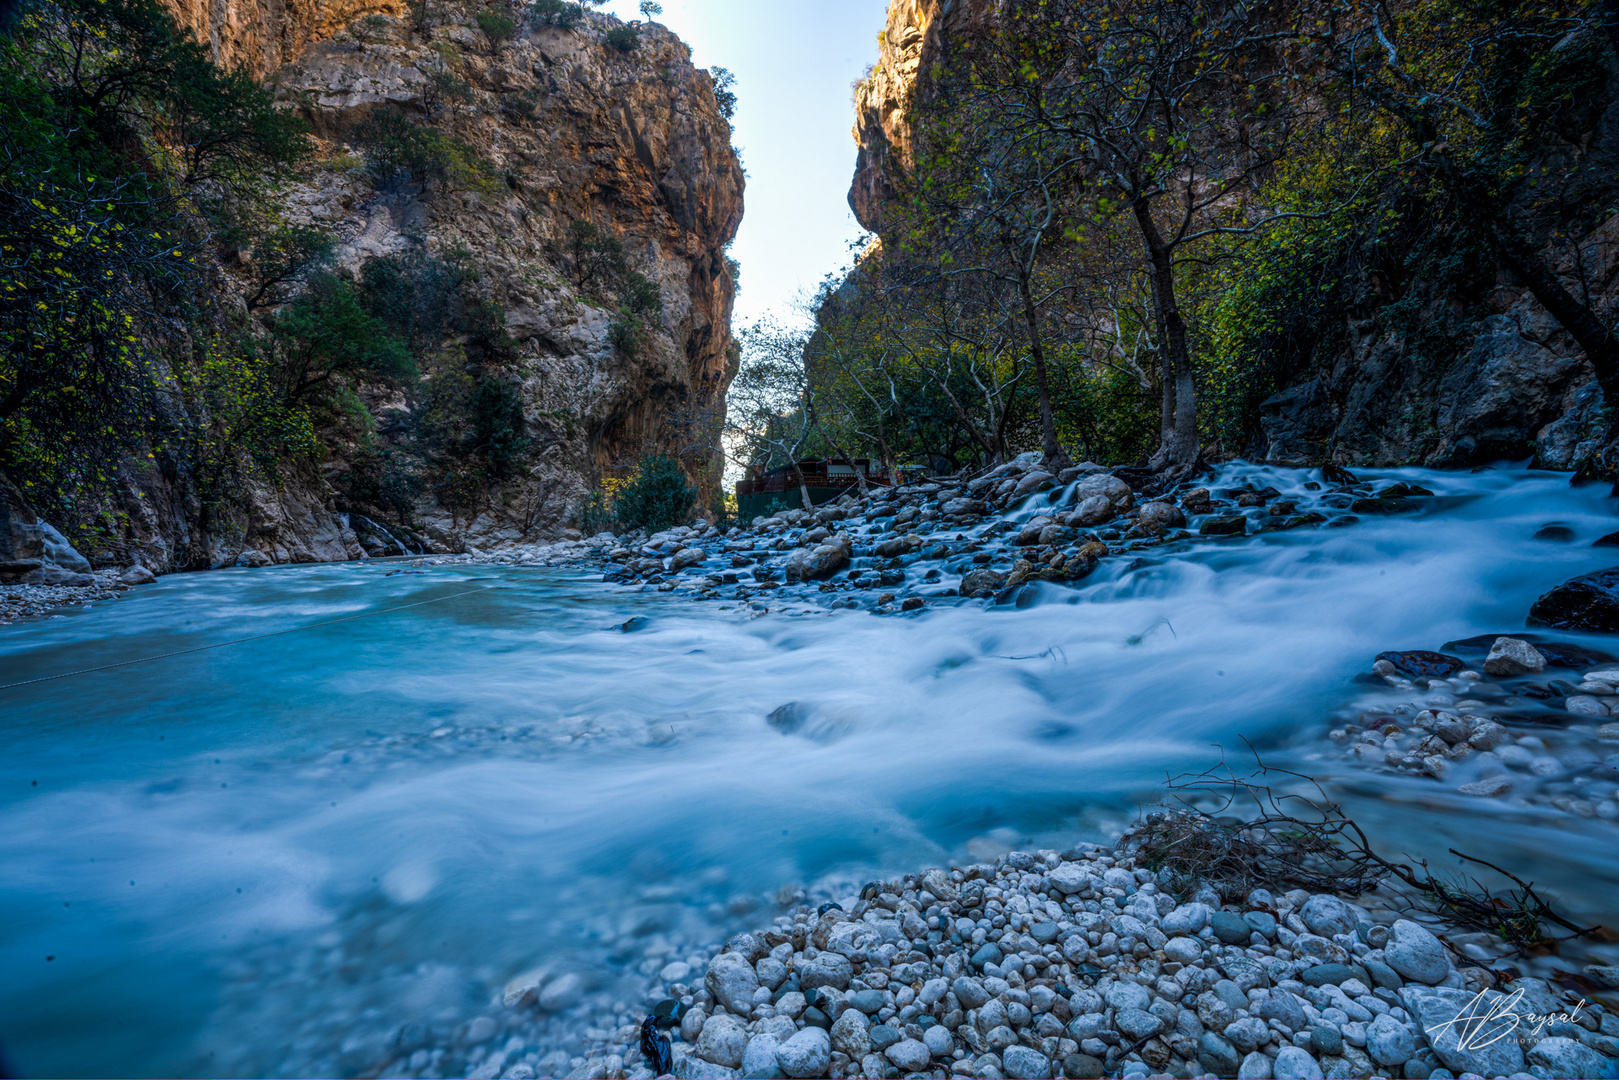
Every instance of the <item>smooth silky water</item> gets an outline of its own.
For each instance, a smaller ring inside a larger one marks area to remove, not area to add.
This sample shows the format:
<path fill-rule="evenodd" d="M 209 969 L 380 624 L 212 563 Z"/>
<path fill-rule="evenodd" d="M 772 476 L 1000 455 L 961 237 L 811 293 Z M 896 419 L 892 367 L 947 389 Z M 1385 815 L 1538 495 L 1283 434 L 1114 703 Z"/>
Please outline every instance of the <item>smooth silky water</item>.
<path fill-rule="evenodd" d="M 1080 590 L 1048 589 L 1027 609 L 935 605 L 919 616 L 879 617 L 856 611 L 766 614 L 605 586 L 574 572 L 468 565 L 386 576 L 404 564 L 299 566 L 170 576 L 119 601 L 0 629 L 0 684 L 415 604 L 419 606 L 244 643 L 3 691 L 0 803 L 0 1046 L 22 1075 L 302 1075 L 379 1068 L 401 1023 L 444 1028 L 485 1011 L 504 980 L 542 960 L 568 963 L 639 1008 L 633 965 L 659 935 L 709 941 L 769 920 L 781 886 L 893 874 L 1004 849 L 1109 839 L 1171 773 L 1246 755 L 1245 736 L 1274 764 L 1310 764 L 1387 851 L 1443 856 L 1453 845 L 1518 869 L 1589 917 L 1612 917 L 1619 856 L 1612 825 L 1455 795 L 1451 786 L 1306 759 L 1376 652 L 1519 628 L 1536 595 L 1571 576 L 1619 562 L 1590 543 L 1616 526 L 1605 488 L 1570 489 L 1565 475 L 1503 470 L 1458 474 L 1403 470 L 1376 474 L 1425 484 L 1441 496 L 1417 514 L 1114 559 Z M 1296 491 L 1314 474 L 1236 466 L 1221 477 Z M 1530 539 L 1552 520 L 1576 530 L 1572 545 Z M 791 701 L 802 724 L 785 734 L 766 717 Z M 633 615 L 650 620 L 638 633 L 616 629 Z"/>

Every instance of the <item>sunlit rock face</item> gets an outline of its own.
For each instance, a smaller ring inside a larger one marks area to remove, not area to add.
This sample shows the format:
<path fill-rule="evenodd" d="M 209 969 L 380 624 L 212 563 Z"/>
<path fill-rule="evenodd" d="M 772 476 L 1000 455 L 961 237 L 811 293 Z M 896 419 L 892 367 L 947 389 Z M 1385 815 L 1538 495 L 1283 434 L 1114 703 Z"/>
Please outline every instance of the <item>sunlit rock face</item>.
<path fill-rule="evenodd" d="M 638 44 L 624 52 L 603 40 L 619 21 L 594 14 L 573 30 L 543 25 L 519 12 L 516 37 L 495 47 L 476 26 L 477 5 L 434 4 L 430 27 L 416 26 L 416 10 L 399 1 L 351 0 L 341 3 L 226 2 L 207 5 L 180 1 L 175 12 L 222 63 L 244 65 L 274 86 L 280 106 L 301 112 L 320 144 L 317 159 L 280 198 L 287 224 L 320 226 L 338 238 L 334 266 L 357 274 L 368 259 L 397 255 L 455 256 L 477 274 L 480 300 L 502 311 L 514 354 L 502 372 L 520 382 L 527 449 L 517 473 L 470 507 L 448 508 L 429 484 L 415 507 L 422 545 L 450 550 L 530 540 L 564 525 L 600 475 L 624 468 L 651 450 L 678 454 L 694 475 L 720 471 L 700 448 L 719 421 L 732 372 L 730 325 L 735 284 L 725 253 L 743 215 L 744 176 L 708 73 L 693 67 L 688 46 L 656 23 L 633 24 Z M 326 479 L 346 467 L 337 459 L 321 466 L 321 476 L 284 477 L 282 490 L 252 493 L 243 538 L 199 537 L 163 475 L 133 475 L 139 530 L 153 550 L 191 552 L 168 562 L 219 562 L 233 543 L 278 562 L 350 558 L 360 550 Z M 469 147 L 499 181 L 483 190 L 435 183 L 380 183 L 363 162 L 354 127 L 380 107 L 397 108 Z M 622 244 L 626 266 L 655 283 L 663 309 L 634 349 L 611 340 L 616 298 L 580 285 L 566 254 L 569 226 L 583 220 Z M 361 390 L 383 436 L 409 450 L 404 396 Z M 238 306 L 253 270 L 227 251 L 220 276 L 227 306 Z M 448 69 L 466 85 L 456 100 L 435 96 L 431 73 Z"/>

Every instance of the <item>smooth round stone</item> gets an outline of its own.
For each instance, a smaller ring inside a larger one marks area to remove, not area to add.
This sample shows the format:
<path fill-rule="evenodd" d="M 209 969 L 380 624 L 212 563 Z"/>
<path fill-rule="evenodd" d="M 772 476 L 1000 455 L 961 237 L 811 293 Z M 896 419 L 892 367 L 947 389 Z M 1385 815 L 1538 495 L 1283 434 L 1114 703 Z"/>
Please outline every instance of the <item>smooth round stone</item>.
<path fill-rule="evenodd" d="M 1113 983 L 1107 990 L 1104 997 L 1107 1004 L 1117 1010 L 1131 1009 L 1142 1010 L 1147 1009 L 1151 1001 L 1150 993 L 1146 988 L 1136 983 L 1122 980 Z"/>
<path fill-rule="evenodd" d="M 973 953 L 970 963 L 973 968 L 980 970 L 991 964 L 999 965 L 1004 958 L 1004 954 L 997 944 L 990 942 L 986 942 Z"/>
<path fill-rule="evenodd" d="M 778 1067 L 789 1077 L 804 1078 L 826 1076 L 830 1065 L 831 1049 L 830 1037 L 825 1030 L 815 1027 L 803 1029 L 777 1048 L 776 1055 Z"/>
<path fill-rule="evenodd" d="M 1244 922 L 1255 932 L 1259 933 L 1268 940 L 1276 938 L 1278 926 L 1275 917 L 1267 912 L 1251 911 L 1242 915 Z"/>
<path fill-rule="evenodd" d="M 1416 1050 L 1415 1042 L 1410 1031 L 1404 1025 L 1385 1014 L 1377 1015 L 1367 1029 L 1365 1048 L 1369 1056 L 1380 1065 L 1388 1066 L 1401 1064 L 1413 1056 Z"/>
<path fill-rule="evenodd" d="M 923 1041 L 932 1055 L 936 1057 L 946 1056 L 952 1053 L 955 1048 L 955 1041 L 948 1029 L 936 1023 L 925 1028 L 923 1036 Z"/>
<path fill-rule="evenodd" d="M 1070 1080 L 1101 1080 L 1105 1075 L 1106 1068 L 1103 1061 L 1087 1054 L 1077 1053 L 1069 1055 L 1062 1060 L 1064 1076 Z"/>
<path fill-rule="evenodd" d="M 1202 943 L 1196 938 L 1183 936 L 1170 939 L 1164 946 L 1163 950 L 1166 958 L 1184 965 L 1190 965 L 1202 957 Z"/>
<path fill-rule="evenodd" d="M 1322 1055 L 1337 1056 L 1342 1054 L 1344 1041 L 1341 1031 L 1335 1027 L 1322 1022 L 1311 1027 L 1311 1046 L 1315 1053 Z"/>
<path fill-rule="evenodd" d="M 1311 896 L 1300 911 L 1300 918 L 1313 933 L 1330 938 L 1337 934 L 1353 931 L 1358 918 L 1351 908 L 1338 898 L 1326 895 Z"/>
<path fill-rule="evenodd" d="M 1430 985 L 1434 985 L 1444 980 L 1450 972 L 1450 963 L 1444 947 L 1434 935 L 1416 923 L 1408 920 L 1398 920 L 1392 925 L 1390 942 L 1385 949 L 1385 960 L 1389 967 L 1408 980 Z"/>
<path fill-rule="evenodd" d="M 807 1026 L 811 1026 L 829 1031 L 832 1024 L 831 1018 L 818 1007 L 811 1006 L 805 1009 L 802 1015 L 803 1022 Z"/>
<path fill-rule="evenodd" d="M 848 995 L 846 999 L 852 1007 L 867 1015 L 873 1015 L 880 1011 L 887 1003 L 886 996 L 883 992 L 872 989 L 864 989 Z"/>
<path fill-rule="evenodd" d="M 1303 1049 L 1293 1046 L 1286 1046 L 1279 1050 L 1272 1065 L 1273 1074 L 1276 1080 L 1323 1080 L 1324 1073 L 1320 1064 Z"/>
<path fill-rule="evenodd" d="M 1044 1054 L 1024 1046 L 1009 1046 L 1002 1055 L 1005 1076 L 1017 1080 L 1048 1080 L 1051 1076 L 1051 1062 Z"/>
<path fill-rule="evenodd" d="M 913 1039 L 903 1039 L 886 1048 L 884 1052 L 888 1059 L 901 1069 L 908 1072 L 915 1072 L 926 1068 L 931 1058 L 931 1054 L 923 1042 Z"/>
<path fill-rule="evenodd" d="M 1240 1067 L 1242 1059 L 1234 1047 L 1224 1038 L 1212 1031 L 1206 1031 L 1199 1037 L 1197 1049 L 1198 1060 L 1205 1068 L 1219 1076 L 1226 1077 L 1234 1075 Z"/>
<path fill-rule="evenodd" d="M 1326 985 L 1338 985 L 1346 980 L 1359 977 L 1359 971 L 1346 965 L 1329 963 L 1315 965 L 1304 970 L 1299 977 L 1307 986 L 1318 987 Z"/>
<path fill-rule="evenodd" d="M 1253 930 L 1241 915 L 1224 910 L 1214 912 L 1211 922 L 1216 937 L 1225 944 L 1243 944 L 1249 940 Z"/>
<path fill-rule="evenodd" d="M 1042 945 L 1054 943 L 1059 932 L 1059 927 L 1057 923 L 1048 921 L 1039 921 L 1032 924 L 1030 928 L 1030 935 L 1038 943 Z"/>
<path fill-rule="evenodd" d="M 1272 1061 L 1259 1051 L 1255 1051 L 1248 1054 L 1244 1059 L 1237 1073 L 1238 1080 L 1272 1080 Z"/>
<path fill-rule="evenodd" d="M 903 1038 L 900 1032 L 884 1024 L 879 1024 L 869 1030 L 868 1037 L 874 1051 L 882 1052 Z"/>

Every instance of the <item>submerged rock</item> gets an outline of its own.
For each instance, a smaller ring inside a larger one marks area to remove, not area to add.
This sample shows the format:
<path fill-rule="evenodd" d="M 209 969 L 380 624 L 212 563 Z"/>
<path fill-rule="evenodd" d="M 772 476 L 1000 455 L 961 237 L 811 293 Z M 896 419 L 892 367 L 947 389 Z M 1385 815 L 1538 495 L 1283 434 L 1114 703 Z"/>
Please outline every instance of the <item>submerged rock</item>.
<path fill-rule="evenodd" d="M 1610 633 L 1619 632 L 1619 568 L 1611 568 L 1571 579 L 1541 596 L 1532 607 L 1527 621 L 1529 626 L 1543 626 L 1577 631 Z"/>

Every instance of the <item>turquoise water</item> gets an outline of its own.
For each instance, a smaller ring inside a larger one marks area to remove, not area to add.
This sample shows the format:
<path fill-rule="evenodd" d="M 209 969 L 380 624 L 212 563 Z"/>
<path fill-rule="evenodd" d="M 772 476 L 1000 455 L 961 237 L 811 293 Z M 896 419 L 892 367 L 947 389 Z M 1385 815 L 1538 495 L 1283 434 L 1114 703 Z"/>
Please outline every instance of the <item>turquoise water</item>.
<path fill-rule="evenodd" d="M 600 993 L 633 995 L 642 944 L 653 938 L 708 941 L 764 919 L 780 886 L 896 872 L 1005 847 L 1108 838 L 1169 771 L 1204 767 L 1248 737 L 1278 763 L 1299 763 L 1375 653 L 1521 627 L 1532 599 L 1555 583 L 1616 561 L 1588 544 L 1614 528 L 1614 500 L 1549 473 L 1434 474 L 1412 470 L 1383 474 L 1426 484 L 1443 497 L 1419 515 L 1205 546 L 1116 563 L 1080 591 L 1054 590 L 1025 610 L 967 605 L 889 619 L 854 611 L 765 614 L 612 588 L 574 572 L 462 565 L 386 577 L 401 564 L 303 566 L 181 575 L 64 617 L 0 627 L 0 684 L 376 612 L 347 622 L 0 692 L 0 1046 L 21 1075 L 354 1075 L 383 1064 L 401 1023 L 447 1029 L 484 1010 L 505 980 L 539 960 L 566 960 Z M 1516 865 L 1598 917 L 1619 883 L 1611 825 L 1456 797 L 1434 783 L 1355 773 L 1337 788 L 1389 849 L 1441 854 L 1450 844 Z M 1560 546 L 1530 539 L 1551 520 L 1573 526 L 1579 542 Z M 1280 470 L 1245 471 L 1288 492 L 1310 477 Z M 792 701 L 803 724 L 787 734 L 765 718 Z M 638 633 L 616 629 L 634 614 L 650 620 Z"/>

